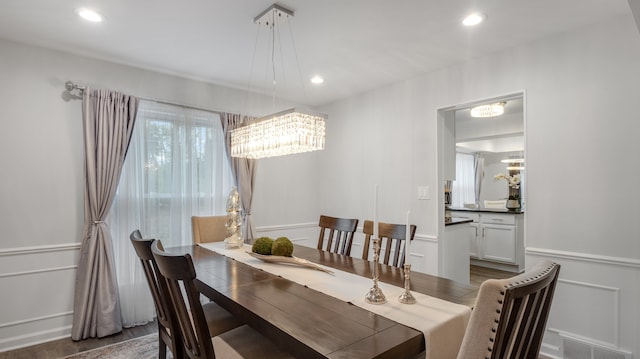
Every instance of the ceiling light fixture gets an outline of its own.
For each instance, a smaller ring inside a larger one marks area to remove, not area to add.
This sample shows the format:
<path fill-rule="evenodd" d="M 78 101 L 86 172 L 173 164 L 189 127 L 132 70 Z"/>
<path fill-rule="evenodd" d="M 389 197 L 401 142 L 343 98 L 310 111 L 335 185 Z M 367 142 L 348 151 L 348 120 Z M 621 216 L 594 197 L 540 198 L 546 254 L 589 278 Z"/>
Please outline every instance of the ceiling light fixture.
<path fill-rule="evenodd" d="M 477 118 L 493 117 L 501 115 L 504 113 L 504 107 L 506 104 L 506 102 L 498 102 L 500 103 L 487 104 L 476 106 L 471 109 L 471 116 Z"/>
<path fill-rule="evenodd" d="M 257 119 L 244 126 L 238 128 L 231 131 L 231 156 L 257 159 L 320 150 L 324 149 L 325 141 L 325 121 L 328 115 L 307 111 L 302 111 L 297 108 L 293 108 Z M 271 31 L 271 66 L 273 73 L 273 99 L 275 108 L 275 68 L 274 59 L 276 43 L 276 24 L 287 20 L 295 15 L 292 11 L 277 4 L 273 4 L 254 19 L 254 23 L 267 26 Z"/>
<path fill-rule="evenodd" d="M 82 18 L 88 21 L 97 23 L 103 21 L 103 16 L 97 12 L 86 8 L 81 8 L 76 10 L 76 13 Z"/>
<path fill-rule="evenodd" d="M 473 13 L 464 18 L 462 22 L 464 26 L 474 26 L 479 24 L 484 21 L 487 17 L 485 14 L 479 13 Z"/>
<path fill-rule="evenodd" d="M 321 84 L 325 81 L 324 80 L 321 76 L 317 75 L 313 77 L 312 77 L 310 81 L 314 84 Z"/>
<path fill-rule="evenodd" d="M 500 161 L 503 163 L 524 163 L 524 159 L 522 158 L 508 158 L 510 159 L 504 159 Z"/>

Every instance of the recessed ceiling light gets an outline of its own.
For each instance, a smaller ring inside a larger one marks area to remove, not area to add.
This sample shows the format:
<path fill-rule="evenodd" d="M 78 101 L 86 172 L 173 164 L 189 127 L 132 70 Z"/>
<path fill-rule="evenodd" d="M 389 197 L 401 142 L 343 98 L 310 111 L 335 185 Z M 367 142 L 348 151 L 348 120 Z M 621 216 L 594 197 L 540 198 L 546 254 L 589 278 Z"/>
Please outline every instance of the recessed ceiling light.
<path fill-rule="evenodd" d="M 478 13 L 474 13 L 469 15 L 462 21 L 463 25 L 468 26 L 474 26 L 479 24 L 486 19 L 487 16 L 484 14 Z"/>
<path fill-rule="evenodd" d="M 103 16 L 96 12 L 92 10 L 84 8 L 81 8 L 76 10 L 76 12 L 79 16 L 88 21 L 93 22 L 99 22 L 103 21 Z"/>
<path fill-rule="evenodd" d="M 314 84 L 321 84 L 325 81 L 324 80 L 321 76 L 315 75 L 317 76 L 312 77 L 310 81 Z"/>

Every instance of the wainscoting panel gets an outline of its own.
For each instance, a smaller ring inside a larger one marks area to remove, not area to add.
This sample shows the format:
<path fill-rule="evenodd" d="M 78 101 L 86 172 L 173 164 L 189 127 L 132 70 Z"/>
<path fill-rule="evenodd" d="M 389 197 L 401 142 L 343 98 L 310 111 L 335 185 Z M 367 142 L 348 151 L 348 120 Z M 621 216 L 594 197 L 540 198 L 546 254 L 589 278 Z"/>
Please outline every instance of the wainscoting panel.
<path fill-rule="evenodd" d="M 80 244 L 72 243 L 70 244 L 0 249 L 0 288 L 4 288 L 0 293 L 0 327 L 0 351 L 4 351 L 69 336 L 73 313 L 73 296 L 77 264 Z"/>
<path fill-rule="evenodd" d="M 534 248 L 526 248 L 526 268 L 542 258 L 547 258 L 561 264 L 560 274 L 542 347 L 541 354 L 553 358 L 583 358 L 587 359 L 604 358 L 628 358 L 637 357 L 640 352 L 640 327 L 638 323 L 640 312 L 637 305 L 640 301 L 640 288 L 638 280 L 640 276 L 640 260 L 626 258 L 608 257 L 590 254 Z"/>
<path fill-rule="evenodd" d="M 556 328 L 561 327 L 566 332 L 573 333 L 582 337 L 593 338 L 611 347 L 617 346 L 619 342 L 619 332 L 618 328 L 620 315 L 619 306 L 619 288 L 601 286 L 588 283 L 560 279 L 557 283 L 553 309 L 550 314 L 548 328 Z"/>

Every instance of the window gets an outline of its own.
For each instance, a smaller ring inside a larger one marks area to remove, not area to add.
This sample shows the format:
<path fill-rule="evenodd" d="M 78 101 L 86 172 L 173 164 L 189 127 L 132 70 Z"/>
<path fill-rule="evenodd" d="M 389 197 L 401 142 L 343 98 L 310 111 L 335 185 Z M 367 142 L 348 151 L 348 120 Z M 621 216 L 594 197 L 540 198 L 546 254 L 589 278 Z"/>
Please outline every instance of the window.
<path fill-rule="evenodd" d="M 114 204 L 111 210 L 110 223 L 118 225 L 115 221 L 125 221 L 129 234 L 133 229 L 140 228 L 144 236 L 160 239 L 166 244 L 179 245 L 192 243 L 190 217 L 194 215 L 221 215 L 226 213 L 225 204 L 233 182 L 230 168 L 226 155 L 224 136 L 219 115 L 209 112 L 189 109 L 146 101 L 141 101 L 134 131 Z"/>
<path fill-rule="evenodd" d="M 456 179 L 452 184 L 452 202 L 451 206 L 455 208 L 462 208 L 465 203 L 476 203 L 475 192 L 475 165 L 474 167 L 475 160 L 474 155 L 463 153 L 456 153 Z"/>
<path fill-rule="evenodd" d="M 191 215 L 226 215 L 226 200 L 233 185 L 231 170 L 227 157 L 224 135 L 219 115 L 211 112 L 190 109 L 147 101 L 141 101 L 134 130 L 114 202 L 107 219 L 112 234 L 122 310 L 126 325 L 133 325 L 146 322 L 152 318 L 153 304 L 140 299 L 148 297 L 148 288 L 128 235 L 135 229 L 140 229 L 144 237 L 160 239 L 165 247 L 192 244 Z"/>

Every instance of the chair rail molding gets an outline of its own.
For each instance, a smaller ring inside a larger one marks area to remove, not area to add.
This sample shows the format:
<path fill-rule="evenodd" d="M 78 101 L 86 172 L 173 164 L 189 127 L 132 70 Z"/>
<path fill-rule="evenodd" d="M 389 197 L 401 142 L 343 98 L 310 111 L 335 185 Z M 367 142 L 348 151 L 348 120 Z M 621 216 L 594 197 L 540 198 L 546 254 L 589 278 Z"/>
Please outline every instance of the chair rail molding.
<path fill-rule="evenodd" d="M 81 243 L 65 243 L 61 244 L 46 245 L 36 246 L 22 247 L 8 248 L 4 248 L 0 249 L 0 257 L 5 256 L 21 255 L 37 253 L 49 252 L 64 251 L 71 250 L 80 249 Z"/>
<path fill-rule="evenodd" d="M 525 252 L 527 255 L 558 258 L 583 261 L 590 262 L 620 266 L 632 267 L 633 268 L 640 269 L 640 261 L 639 259 L 591 254 L 578 252 L 557 250 L 540 248 L 526 247 Z"/>

